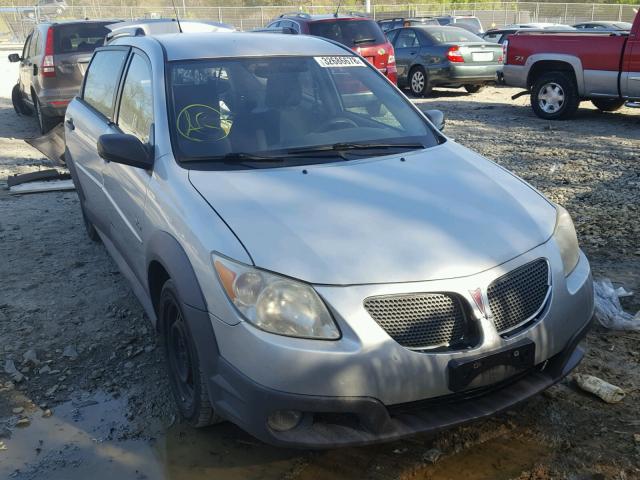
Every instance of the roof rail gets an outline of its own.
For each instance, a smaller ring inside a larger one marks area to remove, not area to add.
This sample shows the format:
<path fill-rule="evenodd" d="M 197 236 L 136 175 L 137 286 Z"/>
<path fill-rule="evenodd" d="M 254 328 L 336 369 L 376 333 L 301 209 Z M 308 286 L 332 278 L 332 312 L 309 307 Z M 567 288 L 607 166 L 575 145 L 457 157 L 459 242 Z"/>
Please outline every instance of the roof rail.
<path fill-rule="evenodd" d="M 311 15 L 305 12 L 295 11 L 291 11 L 293 12 L 286 12 L 279 15 L 278 18 L 283 18 L 287 16 L 294 16 L 302 18 L 311 18 Z"/>

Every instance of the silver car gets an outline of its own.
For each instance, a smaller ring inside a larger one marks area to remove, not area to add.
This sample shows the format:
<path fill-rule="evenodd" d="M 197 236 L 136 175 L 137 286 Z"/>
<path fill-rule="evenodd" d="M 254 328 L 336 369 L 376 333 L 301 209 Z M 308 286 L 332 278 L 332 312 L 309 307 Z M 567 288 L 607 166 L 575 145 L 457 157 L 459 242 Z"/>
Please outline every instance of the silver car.
<path fill-rule="evenodd" d="M 578 245 L 570 215 L 516 176 L 441 134 L 442 114 L 424 114 L 379 72 L 347 47 L 317 37 L 248 33 L 182 34 L 120 37 L 94 53 L 80 95 L 70 103 L 65 118 L 66 158 L 78 190 L 89 237 L 102 242 L 127 278 L 164 342 L 172 390 L 182 417 L 197 427 L 228 419 L 264 441 L 285 446 L 326 447 L 381 442 L 446 427 L 495 413 L 547 388 L 569 373 L 584 356 L 578 344 L 589 326 L 594 304 L 590 266 Z"/>

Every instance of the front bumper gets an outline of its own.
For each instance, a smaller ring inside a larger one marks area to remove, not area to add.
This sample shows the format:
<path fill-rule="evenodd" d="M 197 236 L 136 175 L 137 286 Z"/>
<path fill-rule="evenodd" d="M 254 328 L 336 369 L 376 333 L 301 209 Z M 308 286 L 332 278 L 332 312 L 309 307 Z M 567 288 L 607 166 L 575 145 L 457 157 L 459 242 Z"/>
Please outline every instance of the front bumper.
<path fill-rule="evenodd" d="M 590 320 L 574 335 L 563 350 L 550 359 L 515 377 L 495 385 L 423 401 L 387 406 L 374 398 L 364 397 L 328 397 L 291 394 L 269 389 L 257 384 L 239 372 L 225 361 L 218 362 L 219 374 L 212 378 L 211 392 L 215 392 L 214 404 L 220 413 L 256 437 L 268 443 L 280 446 L 303 448 L 330 448 L 344 446 L 363 445 L 397 440 L 414 434 L 437 431 L 492 415 L 509 408 L 558 382 L 574 369 L 583 358 L 584 352 L 578 345 L 591 325 Z M 268 416 L 278 410 L 296 410 L 304 413 L 303 418 L 297 427 L 285 432 L 272 431 L 267 425 Z"/>
<path fill-rule="evenodd" d="M 339 341 L 319 341 L 289 338 L 263 332 L 243 322 L 229 323 L 212 316 L 211 321 L 220 345 L 220 360 L 218 372 L 210 377 L 209 391 L 215 406 L 221 414 L 263 440 L 274 444 L 315 448 L 381 442 L 403 437 L 411 434 L 444 428 L 488 415 L 517 403 L 557 382 L 579 363 L 583 353 L 575 346 L 585 333 L 594 309 L 591 273 L 587 259 L 582 253 L 575 271 L 565 279 L 557 246 L 552 240 L 502 265 L 469 277 L 408 284 L 390 284 L 315 288 L 331 308 L 343 334 Z M 469 350 L 435 352 L 411 350 L 400 345 L 375 323 L 363 307 L 363 299 L 373 295 L 414 292 L 456 292 L 474 305 L 469 293 L 479 286 L 486 286 L 502 274 L 540 257 L 547 258 L 551 269 L 552 286 L 550 302 L 531 326 L 508 337 L 498 335 L 492 322 L 473 307 L 482 334 L 479 344 Z M 451 361 L 482 357 L 512 347 L 524 341 L 535 343 L 535 367 L 513 377 L 481 382 L 486 387 L 455 393 L 449 388 L 447 367 Z M 267 416 L 278 410 L 295 410 L 306 412 L 301 425 L 285 433 L 272 432 L 267 426 Z"/>

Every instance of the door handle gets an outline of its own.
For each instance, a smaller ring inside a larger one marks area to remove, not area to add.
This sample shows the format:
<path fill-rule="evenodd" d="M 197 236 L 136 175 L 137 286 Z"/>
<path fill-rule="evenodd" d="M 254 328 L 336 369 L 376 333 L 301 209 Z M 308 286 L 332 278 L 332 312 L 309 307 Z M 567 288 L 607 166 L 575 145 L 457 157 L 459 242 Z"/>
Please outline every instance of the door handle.
<path fill-rule="evenodd" d="M 37 76 L 38 72 L 38 66 L 35 64 L 33 64 L 33 75 L 36 76 Z"/>
<path fill-rule="evenodd" d="M 72 118 L 70 116 L 65 122 L 70 130 L 74 130 L 75 128 L 75 126 Z"/>

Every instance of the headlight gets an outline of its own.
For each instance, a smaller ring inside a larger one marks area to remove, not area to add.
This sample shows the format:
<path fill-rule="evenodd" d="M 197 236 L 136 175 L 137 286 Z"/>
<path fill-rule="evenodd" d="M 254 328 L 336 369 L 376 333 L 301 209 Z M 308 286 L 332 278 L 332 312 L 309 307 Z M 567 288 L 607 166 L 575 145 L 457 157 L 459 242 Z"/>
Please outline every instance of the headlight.
<path fill-rule="evenodd" d="M 576 232 L 571 218 L 568 212 L 562 207 L 557 204 L 557 217 L 554 235 L 555 240 L 559 248 L 561 257 L 563 262 L 564 275 L 567 276 L 575 269 L 579 259 L 579 247 Z"/>
<path fill-rule="evenodd" d="M 296 337 L 332 340 L 340 338 L 340 333 L 328 310 L 314 289 L 306 284 L 273 274 L 214 255 L 213 262 L 220 281 L 228 297 L 245 318 L 260 329 L 277 334 Z"/>

